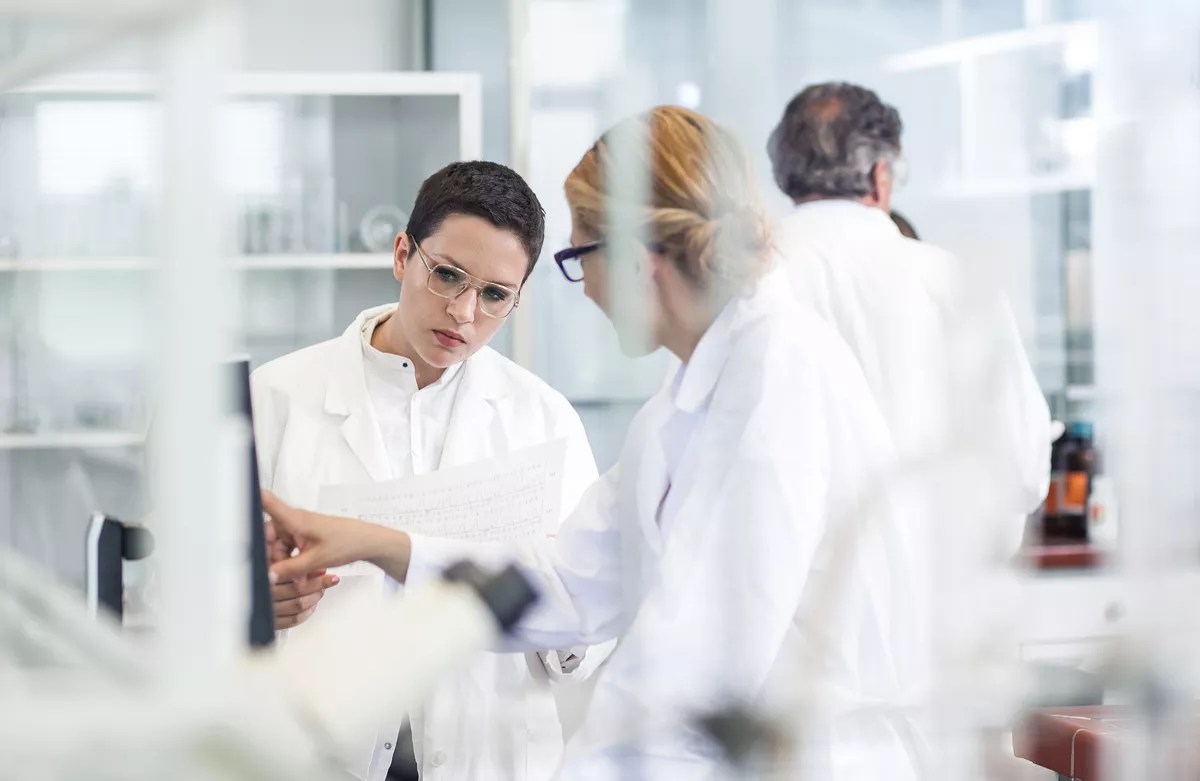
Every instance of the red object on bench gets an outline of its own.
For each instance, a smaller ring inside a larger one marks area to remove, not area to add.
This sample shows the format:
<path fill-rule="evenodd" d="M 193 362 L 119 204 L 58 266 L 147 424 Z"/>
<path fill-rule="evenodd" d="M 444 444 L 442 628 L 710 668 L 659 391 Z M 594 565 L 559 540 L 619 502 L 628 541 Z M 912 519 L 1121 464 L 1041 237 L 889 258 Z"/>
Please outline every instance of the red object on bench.
<path fill-rule="evenodd" d="M 1027 561 L 1037 570 L 1082 569 L 1090 569 L 1102 566 L 1107 563 L 1108 556 L 1105 552 L 1088 543 L 1066 544 L 1058 543 L 1033 546 L 1025 550 L 1024 554 Z"/>
<path fill-rule="evenodd" d="M 1102 781 L 1105 777 L 1103 771 L 1105 753 L 1133 721 L 1129 709 L 1117 706 L 1080 706 L 1038 710 L 1028 714 L 1013 732 L 1014 754 L 1040 766 L 1079 781 Z"/>

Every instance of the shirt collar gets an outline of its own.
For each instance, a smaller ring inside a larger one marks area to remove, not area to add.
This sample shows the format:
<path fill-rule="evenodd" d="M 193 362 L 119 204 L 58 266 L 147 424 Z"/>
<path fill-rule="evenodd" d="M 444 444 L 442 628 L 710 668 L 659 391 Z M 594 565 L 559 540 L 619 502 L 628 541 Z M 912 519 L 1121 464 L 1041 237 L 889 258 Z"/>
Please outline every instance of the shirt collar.
<path fill-rule="evenodd" d="M 364 359 L 388 371 L 412 376 L 415 385 L 415 370 L 412 360 L 404 356 L 380 351 L 371 344 L 371 338 L 375 329 L 395 313 L 394 307 L 365 318 L 360 331 L 360 339 Z M 439 388 L 448 386 L 461 371 L 462 361 L 448 367 L 437 381 L 431 384 L 426 388 Z"/>

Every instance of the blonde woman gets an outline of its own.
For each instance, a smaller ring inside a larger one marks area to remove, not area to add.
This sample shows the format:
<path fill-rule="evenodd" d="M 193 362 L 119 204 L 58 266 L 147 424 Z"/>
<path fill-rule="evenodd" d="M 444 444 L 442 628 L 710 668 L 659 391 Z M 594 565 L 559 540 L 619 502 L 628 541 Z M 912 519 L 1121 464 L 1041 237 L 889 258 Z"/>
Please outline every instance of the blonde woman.
<path fill-rule="evenodd" d="M 267 497 L 267 507 L 282 535 L 305 542 L 298 555 L 273 567 L 280 579 L 356 560 L 371 561 L 402 582 L 427 581 L 457 558 L 518 558 L 538 587 L 542 602 L 516 629 L 507 649 L 559 648 L 623 637 L 598 683 L 583 726 L 569 743 L 557 777 L 564 779 L 644 778 L 677 781 L 712 777 L 721 755 L 696 726 L 697 718 L 725 705 L 758 699 L 783 663 L 802 658 L 805 680 L 825 694 L 820 729 L 804 732 L 808 778 L 911 778 L 917 773 L 896 718 L 860 715 L 903 694 L 915 654 L 905 606 L 913 604 L 913 569 L 895 516 L 885 514 L 858 542 L 841 578 L 836 621 L 813 623 L 814 584 L 828 563 L 830 534 L 891 465 L 891 450 L 879 411 L 851 354 L 822 321 L 797 310 L 784 277 L 772 268 L 768 228 L 747 156 L 733 135 L 700 114 L 664 106 L 619 124 L 588 151 L 565 182 L 573 223 L 572 246 L 555 255 L 560 268 L 611 318 L 622 292 L 607 284 L 621 263 L 648 299 L 648 334 L 621 334 L 630 350 L 665 347 L 682 362 L 674 382 L 646 404 L 633 423 L 618 464 L 592 487 L 554 539 L 501 548 L 424 538 L 356 521 L 304 512 Z M 649 180 L 648 204 L 628 204 L 645 240 L 616 243 L 610 236 L 606 187 L 615 132 L 628 140 Z"/>

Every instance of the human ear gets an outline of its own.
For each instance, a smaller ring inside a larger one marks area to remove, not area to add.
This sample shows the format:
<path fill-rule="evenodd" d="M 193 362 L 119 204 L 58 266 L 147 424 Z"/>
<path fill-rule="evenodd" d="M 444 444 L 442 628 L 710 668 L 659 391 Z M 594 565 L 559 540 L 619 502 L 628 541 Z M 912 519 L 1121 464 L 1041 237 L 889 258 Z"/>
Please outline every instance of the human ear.
<path fill-rule="evenodd" d="M 404 274 L 410 255 L 412 245 L 407 232 L 401 232 L 397 234 L 394 242 L 393 269 L 394 278 L 398 281 L 403 281 Z"/>

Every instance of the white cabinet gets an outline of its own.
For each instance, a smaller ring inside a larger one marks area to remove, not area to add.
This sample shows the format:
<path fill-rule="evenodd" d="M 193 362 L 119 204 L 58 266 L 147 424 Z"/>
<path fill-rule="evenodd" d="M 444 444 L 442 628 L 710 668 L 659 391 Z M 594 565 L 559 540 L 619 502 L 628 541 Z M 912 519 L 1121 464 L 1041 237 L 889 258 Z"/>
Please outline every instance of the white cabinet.
<path fill-rule="evenodd" d="M 162 194 L 158 100 L 154 78 L 139 74 L 90 74 L 51 79 L 0 95 L 0 537 L 49 564 L 68 580 L 81 579 L 83 528 L 95 508 L 126 516 L 143 512 L 140 447 L 153 407 L 150 357 L 156 349 L 153 273 L 164 243 L 189 241 L 189 235 L 161 235 L 156 220 Z M 476 74 L 392 73 L 265 73 L 234 76 L 219 124 L 218 146 L 226 230 L 227 259 L 241 270 L 240 301 L 211 301 L 213 307 L 239 307 L 241 346 L 257 364 L 340 333 L 358 310 L 395 299 L 399 288 L 391 273 L 391 243 L 425 177 L 450 162 L 481 156 L 480 81 Z"/>
<path fill-rule="evenodd" d="M 1104 651 L 1106 644 L 1125 630 L 1125 621 L 1128 610 L 1128 584 L 1112 571 L 1099 570 L 1092 572 L 1074 571 L 1057 574 L 1032 575 L 1022 579 L 1019 639 L 1022 658 L 1027 661 L 1050 661 L 1063 663 L 1094 662 Z"/>

